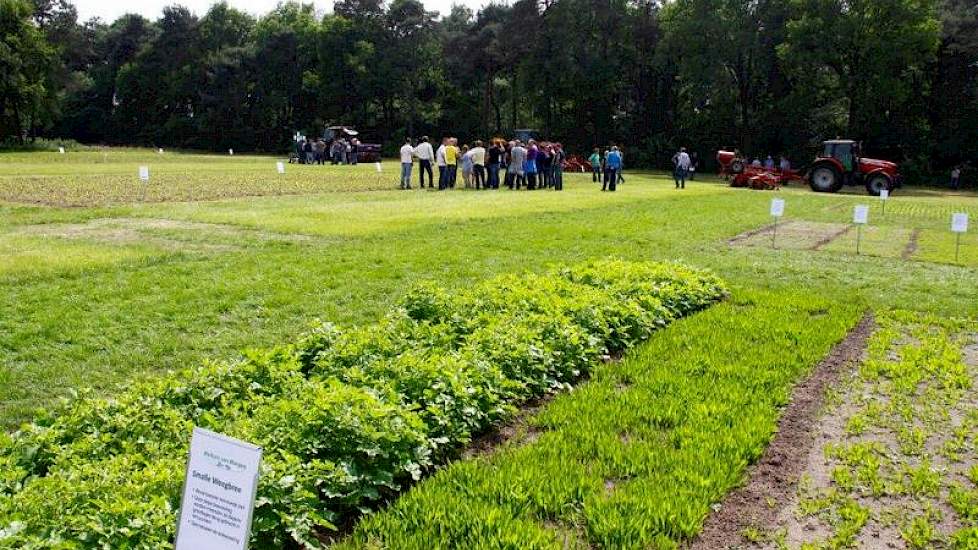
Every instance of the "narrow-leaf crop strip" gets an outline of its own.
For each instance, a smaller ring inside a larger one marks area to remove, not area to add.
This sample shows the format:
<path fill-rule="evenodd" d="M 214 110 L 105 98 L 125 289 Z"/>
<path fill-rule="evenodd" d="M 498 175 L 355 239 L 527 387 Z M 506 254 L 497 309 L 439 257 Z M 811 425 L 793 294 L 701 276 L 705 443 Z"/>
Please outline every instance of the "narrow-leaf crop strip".
<path fill-rule="evenodd" d="M 253 526 L 252 548 L 319 546 L 321 537 L 385 500 L 458 451 L 475 434 L 512 415 L 519 403 L 560 389 L 594 367 L 605 354 L 622 352 L 678 318 L 706 307 L 726 294 L 723 283 L 713 275 L 677 265 L 643 264 L 607 260 L 535 275 L 497 277 L 455 295 L 431 286 L 416 287 L 380 323 L 346 331 L 323 323 L 293 345 L 253 352 L 234 365 L 210 365 L 139 384 L 112 400 L 82 396 L 10 436 L 0 435 L 0 548 L 163 548 L 171 546 L 189 434 L 194 424 L 262 445 L 265 458 Z"/>
<path fill-rule="evenodd" d="M 588 382 L 558 397 L 529 421 L 524 436 L 490 456 L 456 462 L 412 489 L 388 509 L 363 519 L 340 548 L 438 549 L 461 548 L 546 549 L 579 548 L 675 548 L 698 533 L 713 504 L 742 480 L 748 464 L 757 460 L 773 436 L 781 407 L 787 404 L 792 387 L 855 325 L 862 311 L 857 304 L 842 304 L 801 292 L 759 293 L 735 291 L 731 298 L 701 314 L 674 323 L 650 341 L 627 355 L 620 364 L 606 364 L 594 369 Z"/>

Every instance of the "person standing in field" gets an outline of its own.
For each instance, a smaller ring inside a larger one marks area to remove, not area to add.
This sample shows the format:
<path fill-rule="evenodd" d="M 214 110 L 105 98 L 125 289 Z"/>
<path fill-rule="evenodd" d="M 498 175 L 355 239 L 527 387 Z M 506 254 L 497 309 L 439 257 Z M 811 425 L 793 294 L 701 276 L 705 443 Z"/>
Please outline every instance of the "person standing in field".
<path fill-rule="evenodd" d="M 512 151 L 515 146 L 515 141 L 510 141 L 505 143 L 505 147 L 504 154 L 502 158 L 502 164 L 505 168 L 506 172 L 505 181 L 505 185 L 512 190 L 514 186 L 515 175 L 515 171 L 511 170 L 512 160 Z"/>
<path fill-rule="evenodd" d="M 791 170 L 791 165 L 789 161 L 786 156 L 782 155 L 780 158 L 779 168 L 782 173 L 787 172 Z"/>
<path fill-rule="evenodd" d="M 685 182 L 691 162 L 690 158 L 684 147 L 681 147 L 679 151 L 673 156 L 672 161 L 674 164 L 674 176 L 676 189 L 685 189 Z"/>
<path fill-rule="evenodd" d="M 960 175 L 961 171 L 960 166 L 954 166 L 951 172 L 951 180 L 950 178 L 951 189 L 956 190 L 960 189 Z"/>
<path fill-rule="evenodd" d="M 325 165 L 326 161 L 326 154 L 327 146 L 325 142 L 320 137 L 315 143 L 315 159 L 317 164 L 321 165 Z"/>
<path fill-rule="evenodd" d="M 621 165 L 618 171 L 618 183 L 620 184 L 625 182 L 623 174 L 624 166 L 624 154 L 623 147 L 618 147 L 618 152 L 621 159 Z"/>
<path fill-rule="evenodd" d="M 411 189 L 410 182 L 413 164 L 414 146 L 413 148 L 411 138 L 406 138 L 405 143 L 400 150 L 401 172 L 401 180 L 400 185 L 401 189 Z"/>
<path fill-rule="evenodd" d="M 461 161 L 460 161 L 462 173 L 464 188 L 469 189 L 472 185 L 472 174 L 474 166 L 474 160 L 468 145 L 463 145 L 460 154 Z"/>
<path fill-rule="evenodd" d="M 560 192 L 563 188 L 563 163 L 566 159 L 566 155 L 564 151 L 561 143 L 556 143 L 554 147 L 553 170 L 553 175 L 554 189 Z"/>
<path fill-rule="evenodd" d="M 512 189 L 519 190 L 525 183 L 525 174 L 524 170 L 527 159 L 527 149 L 523 147 L 521 141 L 516 140 L 510 152 L 510 162 L 508 166 L 507 178 L 511 173 L 513 177 L 513 182 Z"/>
<path fill-rule="evenodd" d="M 429 188 L 433 190 L 434 186 L 432 163 L 435 158 L 435 154 L 427 136 L 423 136 L 420 142 L 413 152 L 419 158 L 419 176 L 420 188 L 423 189 L 425 181 L 425 172 L 428 176 Z"/>
<path fill-rule="evenodd" d="M 499 189 L 500 184 L 499 179 L 499 174 L 500 166 L 504 158 L 505 150 L 500 141 L 495 139 L 487 152 L 488 170 L 488 182 L 487 187 L 491 189 Z"/>
<path fill-rule="evenodd" d="M 602 159 L 599 150 L 596 146 L 588 159 L 592 169 L 592 182 L 596 183 L 601 180 L 602 166 Z"/>
<path fill-rule="evenodd" d="M 446 154 L 449 138 L 442 138 L 441 146 L 435 152 L 439 175 L 438 190 L 444 190 L 447 186 L 447 173 Z"/>
<path fill-rule="evenodd" d="M 445 150 L 446 171 L 448 188 L 454 188 L 456 183 L 458 162 L 459 160 L 459 151 L 456 138 L 450 138 Z"/>
<path fill-rule="evenodd" d="M 483 146 L 483 141 L 475 141 L 473 149 L 471 150 L 473 163 L 473 175 L 474 185 L 476 189 L 488 189 L 485 174 L 486 150 Z"/>
<path fill-rule="evenodd" d="M 537 182 L 537 169 L 536 162 L 539 151 L 535 141 L 533 140 L 529 140 L 523 169 L 527 182 L 527 190 L 535 190 Z"/>
<path fill-rule="evenodd" d="M 617 146 L 613 146 L 607 155 L 606 160 L 608 191 L 615 192 L 617 184 L 619 172 L 622 166 L 622 158 Z"/>
<path fill-rule="evenodd" d="M 537 159 L 537 171 L 539 175 L 539 188 L 544 189 L 552 187 L 552 156 L 553 152 L 551 144 L 545 144 L 539 148 Z"/>
<path fill-rule="evenodd" d="M 769 170 L 773 170 L 775 165 L 774 166 L 774 161 L 771 155 L 768 155 L 764 163 L 764 165 L 765 169 Z"/>
<path fill-rule="evenodd" d="M 359 142 L 357 138 L 353 138 L 350 143 L 348 149 L 348 160 L 351 165 L 357 165 L 358 161 L 358 154 Z"/>

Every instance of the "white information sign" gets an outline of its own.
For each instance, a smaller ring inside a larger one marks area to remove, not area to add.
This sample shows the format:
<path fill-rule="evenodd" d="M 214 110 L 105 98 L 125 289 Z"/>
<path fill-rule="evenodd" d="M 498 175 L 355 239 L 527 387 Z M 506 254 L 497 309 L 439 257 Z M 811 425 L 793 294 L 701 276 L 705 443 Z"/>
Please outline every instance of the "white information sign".
<path fill-rule="evenodd" d="M 868 224 L 869 211 L 869 207 L 865 205 L 857 205 L 854 210 L 853 223 L 858 224 Z"/>
<path fill-rule="evenodd" d="M 285 163 L 280 161 L 276 163 L 277 172 L 280 174 L 284 174 L 285 172 Z"/>
<path fill-rule="evenodd" d="M 774 198 L 771 202 L 770 211 L 770 215 L 774 217 L 782 217 L 784 214 L 785 203 L 784 199 Z"/>
<path fill-rule="evenodd" d="M 382 166 L 380 162 L 376 162 L 375 165 L 375 166 L 377 173 L 382 173 Z"/>
<path fill-rule="evenodd" d="M 968 225 L 969 221 L 967 213 L 954 213 L 952 216 L 952 232 L 959 233 L 966 233 L 968 230 Z"/>
<path fill-rule="evenodd" d="M 162 155 L 163 153 L 164 155 L 164 151 L 163 148 L 159 148 L 158 151 L 158 153 Z"/>
<path fill-rule="evenodd" d="M 195 427 L 192 436 L 175 545 L 175 550 L 244 550 L 248 544 L 262 452 L 262 448 L 204 429 Z"/>
<path fill-rule="evenodd" d="M 149 181 L 150 177 L 150 172 L 148 166 L 139 166 L 139 176 L 140 180 L 145 181 Z"/>
<path fill-rule="evenodd" d="M 234 151 L 232 147 L 230 150 L 229 148 L 229 152 L 228 150 L 230 156 L 233 156 L 234 155 Z"/>
<path fill-rule="evenodd" d="M 880 192 L 880 199 L 884 201 L 888 199 L 889 195 L 889 190 L 883 188 Z"/>
<path fill-rule="evenodd" d="M 65 150 L 64 147 L 59 147 L 59 153 L 63 155 L 65 154 Z"/>

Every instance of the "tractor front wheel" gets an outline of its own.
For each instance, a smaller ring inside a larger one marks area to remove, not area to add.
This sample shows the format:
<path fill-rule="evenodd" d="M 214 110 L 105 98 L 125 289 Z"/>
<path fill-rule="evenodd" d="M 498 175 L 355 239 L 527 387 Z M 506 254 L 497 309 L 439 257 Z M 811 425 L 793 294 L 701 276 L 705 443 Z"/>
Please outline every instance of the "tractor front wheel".
<path fill-rule="evenodd" d="M 745 162 L 740 159 L 736 159 L 731 162 L 730 167 L 730 172 L 733 174 L 740 174 L 744 172 L 745 168 Z"/>
<path fill-rule="evenodd" d="M 843 187 L 842 175 L 832 166 L 828 164 L 822 164 L 814 166 L 809 176 L 809 184 L 813 191 L 820 192 L 837 192 Z"/>
<path fill-rule="evenodd" d="M 881 173 L 877 173 L 869 176 L 866 180 L 865 186 L 868 194 L 872 196 L 879 196 L 883 189 L 890 190 L 892 187 L 889 177 Z"/>

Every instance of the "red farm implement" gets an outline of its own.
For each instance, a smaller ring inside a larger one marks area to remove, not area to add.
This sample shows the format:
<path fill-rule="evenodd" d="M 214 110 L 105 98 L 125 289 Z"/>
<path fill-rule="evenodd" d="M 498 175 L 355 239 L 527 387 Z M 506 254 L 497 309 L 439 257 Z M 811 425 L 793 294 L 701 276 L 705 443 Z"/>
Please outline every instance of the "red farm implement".
<path fill-rule="evenodd" d="M 803 175 L 793 170 L 782 170 L 778 168 L 765 168 L 748 164 L 745 159 L 738 157 L 734 152 L 721 150 L 717 154 L 717 161 L 720 167 L 720 175 L 731 179 L 731 187 L 743 187 L 760 190 L 775 190 L 792 181 L 804 181 Z"/>

